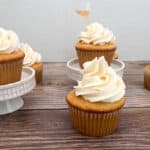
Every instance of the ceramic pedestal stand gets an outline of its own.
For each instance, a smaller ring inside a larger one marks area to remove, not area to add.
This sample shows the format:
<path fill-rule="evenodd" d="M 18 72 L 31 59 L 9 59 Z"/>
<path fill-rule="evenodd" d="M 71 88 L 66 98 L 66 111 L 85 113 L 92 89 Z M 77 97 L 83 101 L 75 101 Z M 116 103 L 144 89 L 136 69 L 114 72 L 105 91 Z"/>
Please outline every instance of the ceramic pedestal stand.
<path fill-rule="evenodd" d="M 24 67 L 22 71 L 22 76 L 20 81 L 6 85 L 0 86 L 0 115 L 2 115 L 6 114 L 11 113 L 19 109 L 23 106 L 24 102 L 22 98 L 20 97 L 28 93 L 36 86 L 35 77 L 35 72 L 32 68 Z"/>
<path fill-rule="evenodd" d="M 71 78 L 71 79 L 76 81 L 81 80 L 82 76 L 80 72 L 81 72 L 81 70 L 78 59 L 76 58 L 72 59 L 67 62 L 67 73 L 69 78 Z M 124 62 L 118 59 L 114 59 L 111 64 L 111 67 L 115 70 L 118 75 L 122 77 L 123 75 L 124 70 L 125 66 Z"/>

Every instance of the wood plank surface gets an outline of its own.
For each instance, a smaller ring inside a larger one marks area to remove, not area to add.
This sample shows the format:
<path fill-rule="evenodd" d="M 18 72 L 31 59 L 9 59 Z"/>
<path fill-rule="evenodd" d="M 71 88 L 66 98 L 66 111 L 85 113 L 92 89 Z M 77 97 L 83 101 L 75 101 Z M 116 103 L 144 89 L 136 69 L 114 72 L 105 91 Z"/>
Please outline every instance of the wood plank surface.
<path fill-rule="evenodd" d="M 77 148 L 82 149 L 86 148 L 91 149 L 128 149 L 126 150 L 133 149 L 150 149 L 150 126 L 149 122 L 150 118 L 150 108 L 131 108 L 129 109 L 124 109 L 121 113 L 121 120 L 120 125 L 117 131 L 112 135 L 101 138 L 94 138 L 85 136 L 81 136 L 77 131 L 73 129 L 70 119 L 68 110 L 37 110 L 19 111 L 15 113 L 5 116 L 0 117 L 0 148 L 3 149 L 17 150 L 28 149 L 34 150 L 49 149 L 73 149 Z"/>
<path fill-rule="evenodd" d="M 83 136 L 74 129 L 73 129 L 65 100 L 65 96 L 72 87 L 77 83 L 68 78 L 66 71 L 66 63 L 44 63 L 44 73 L 43 77 L 44 79 L 42 84 L 37 86 L 32 92 L 24 96 L 23 96 L 25 104 L 22 109 L 14 113 L 4 116 L 0 116 L 0 150 L 54 150 L 58 150 L 87 149 L 103 149 L 112 150 L 110 149 L 119 150 L 117 149 L 124 150 L 122 149 L 128 150 L 132 149 L 139 150 L 150 150 L 150 91 L 144 89 L 143 84 L 143 69 L 146 65 L 150 64 L 150 61 L 137 61 L 131 62 L 126 62 L 126 67 L 124 77 L 125 82 L 127 87 L 126 94 L 126 103 L 125 107 L 121 110 L 121 121 L 119 127 L 115 133 L 109 136 L 101 138 L 95 138 Z"/>
<path fill-rule="evenodd" d="M 125 74 L 142 74 L 143 76 L 143 70 L 145 66 L 150 65 L 150 61 L 124 61 L 125 63 Z"/>
<path fill-rule="evenodd" d="M 65 97 L 68 91 L 72 89 L 75 84 L 76 86 L 76 82 L 68 78 L 66 71 L 66 63 L 45 63 L 44 68 L 44 79 L 42 85 L 38 85 L 33 91 L 25 96 L 24 95 L 25 104 L 23 108 L 24 109 L 60 109 L 67 108 L 66 102 L 65 101 Z M 126 62 L 126 66 L 124 78 L 127 87 L 126 98 L 126 103 L 125 107 L 146 107 L 150 106 L 150 91 L 146 90 L 143 86 L 143 70 L 144 66 L 150 64 L 150 62 L 146 61 L 139 61 L 135 62 Z"/>

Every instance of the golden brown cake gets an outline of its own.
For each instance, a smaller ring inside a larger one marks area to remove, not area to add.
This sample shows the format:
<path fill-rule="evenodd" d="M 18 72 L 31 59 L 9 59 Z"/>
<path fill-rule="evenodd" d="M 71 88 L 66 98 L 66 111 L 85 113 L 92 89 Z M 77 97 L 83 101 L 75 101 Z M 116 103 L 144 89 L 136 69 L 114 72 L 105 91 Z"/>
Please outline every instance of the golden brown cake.
<path fill-rule="evenodd" d="M 10 54 L 0 54 L 0 85 L 7 84 L 19 81 L 21 77 L 22 68 L 23 60 L 23 59 L 25 55 L 21 50 L 14 52 Z"/>
<path fill-rule="evenodd" d="M 96 57 L 106 56 L 105 57 L 105 58 L 109 65 L 111 64 L 116 48 L 116 45 L 115 45 L 111 43 L 103 45 L 96 45 L 90 44 L 86 44 L 79 42 L 78 42 L 75 47 L 77 52 L 77 54 L 79 61 L 81 67 L 84 67 L 82 66 L 83 64 L 84 63 L 93 59 Z"/>
<path fill-rule="evenodd" d="M 39 62 L 34 64 L 30 67 L 33 68 L 35 71 L 35 78 L 37 83 L 41 83 L 42 82 L 43 68 L 43 63 L 41 62 Z"/>
<path fill-rule="evenodd" d="M 125 103 L 125 99 L 124 97 L 119 100 L 118 101 L 113 103 L 99 102 L 95 103 L 91 103 L 86 100 L 81 96 L 76 97 L 75 92 L 74 90 L 70 92 L 69 92 L 66 98 L 67 103 L 68 103 L 72 120 L 74 128 L 75 128 L 81 132 L 82 134 L 92 136 L 105 136 L 110 134 L 113 133 L 118 126 L 119 120 L 119 112 Z"/>
<path fill-rule="evenodd" d="M 145 67 L 144 70 L 144 87 L 149 90 L 150 90 L 150 65 L 149 65 Z"/>
<path fill-rule="evenodd" d="M 69 92 L 66 98 L 67 101 L 70 106 L 71 104 L 71 106 L 79 109 L 85 111 L 90 112 L 101 113 L 105 113 L 112 112 L 117 110 L 121 110 L 119 109 L 122 108 L 125 103 L 125 99 L 124 97 L 117 101 L 113 103 L 105 102 L 98 102 L 92 103 L 86 100 L 81 96 L 76 96 L 75 94 L 75 90 L 73 90 Z"/>

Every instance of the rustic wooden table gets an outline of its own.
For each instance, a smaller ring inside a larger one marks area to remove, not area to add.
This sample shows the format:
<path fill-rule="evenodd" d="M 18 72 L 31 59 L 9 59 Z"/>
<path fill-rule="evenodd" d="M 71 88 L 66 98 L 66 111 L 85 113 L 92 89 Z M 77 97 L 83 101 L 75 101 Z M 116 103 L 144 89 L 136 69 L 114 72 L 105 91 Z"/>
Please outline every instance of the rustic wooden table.
<path fill-rule="evenodd" d="M 20 150 L 27 149 L 31 150 L 54 149 L 115 149 L 113 150 L 120 149 L 146 149 L 150 150 L 150 91 L 143 88 L 143 68 L 148 64 L 150 64 L 150 62 L 146 61 L 137 61 L 131 62 L 126 62 L 126 68 L 124 78 L 127 86 L 126 99 L 126 104 L 121 114 L 121 120 L 120 125 L 117 131 L 112 135 L 101 138 L 93 138 L 80 135 L 77 131 L 73 129 L 70 119 L 69 114 L 65 100 L 65 96 L 69 90 L 71 90 L 76 83 L 67 77 L 66 72 L 65 63 L 45 63 L 44 68 L 44 79 L 43 84 L 36 87 L 31 93 L 24 96 L 24 100 L 25 104 L 22 110 L 16 112 L 5 116 L 0 116 L 0 149 Z"/>

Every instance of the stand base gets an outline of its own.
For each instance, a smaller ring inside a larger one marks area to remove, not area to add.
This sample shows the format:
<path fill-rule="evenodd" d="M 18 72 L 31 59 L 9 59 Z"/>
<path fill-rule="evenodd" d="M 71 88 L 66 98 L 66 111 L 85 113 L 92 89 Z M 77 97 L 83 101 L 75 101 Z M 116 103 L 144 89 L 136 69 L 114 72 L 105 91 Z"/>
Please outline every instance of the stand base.
<path fill-rule="evenodd" d="M 67 73 L 68 77 L 75 81 L 79 81 L 82 80 L 82 76 L 81 71 L 82 70 L 79 64 L 79 60 L 76 58 L 74 58 L 70 60 L 67 62 Z M 111 66 L 119 76 L 123 77 L 124 70 L 125 66 L 124 62 L 118 59 L 113 59 L 112 64 L 111 62 Z"/>
<path fill-rule="evenodd" d="M 21 108 L 24 104 L 24 102 L 22 98 L 20 97 L 18 97 L 16 98 L 4 101 L 0 101 L 0 115 L 8 114 L 13 112 Z"/>

